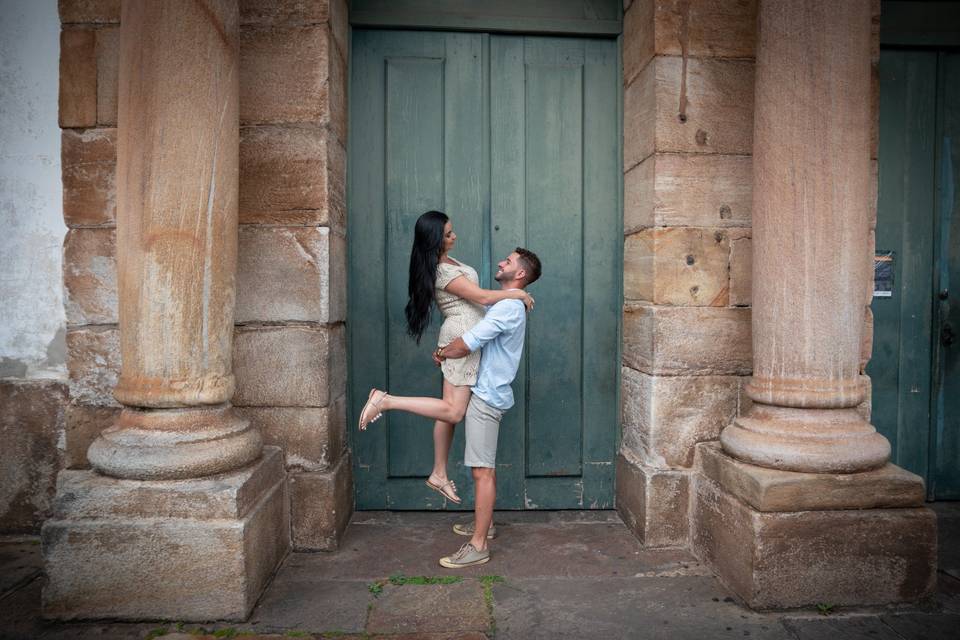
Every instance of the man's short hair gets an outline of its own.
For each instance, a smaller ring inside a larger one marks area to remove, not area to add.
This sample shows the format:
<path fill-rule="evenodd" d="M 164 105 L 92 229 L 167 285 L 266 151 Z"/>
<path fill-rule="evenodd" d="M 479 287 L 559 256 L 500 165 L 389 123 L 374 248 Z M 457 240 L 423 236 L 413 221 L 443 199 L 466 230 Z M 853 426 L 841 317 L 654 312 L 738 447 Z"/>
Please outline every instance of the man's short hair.
<path fill-rule="evenodd" d="M 521 264 L 527 275 L 525 281 L 525 285 L 530 285 L 540 278 L 541 274 L 541 263 L 537 255 L 533 252 L 521 247 L 517 247 L 515 251 L 519 256 Z"/>

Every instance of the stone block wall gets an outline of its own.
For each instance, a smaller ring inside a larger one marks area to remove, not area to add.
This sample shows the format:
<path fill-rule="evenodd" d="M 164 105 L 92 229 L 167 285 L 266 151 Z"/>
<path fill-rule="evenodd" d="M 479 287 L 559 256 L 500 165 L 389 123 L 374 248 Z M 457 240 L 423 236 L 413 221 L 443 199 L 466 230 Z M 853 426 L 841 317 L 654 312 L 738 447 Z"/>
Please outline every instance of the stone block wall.
<path fill-rule="evenodd" d="M 335 549 L 352 511 L 351 465 L 346 446 L 346 278 L 345 195 L 349 34 L 346 0 L 240 0 L 240 220 L 233 366 L 238 386 L 232 403 L 263 432 L 265 443 L 284 449 L 292 507 L 292 532 L 295 549 Z M 61 0 L 60 122 L 63 144 L 64 217 L 69 229 L 64 245 L 70 402 L 66 412 L 66 464 L 70 469 L 86 467 L 86 448 L 120 409 L 111 394 L 120 368 L 115 257 L 117 96 L 120 0 Z"/>
<path fill-rule="evenodd" d="M 695 444 L 719 438 L 720 431 L 751 404 L 742 390 L 751 372 L 751 234 L 753 110 L 757 1 L 751 0 L 627 0 L 625 6 L 622 52 L 624 79 L 624 299 L 622 367 L 622 434 L 617 469 L 617 509 L 646 546 L 686 546 L 689 538 L 688 506 Z M 875 0 L 874 112 L 878 117 L 879 0 Z M 869 359 L 872 282 L 865 300 L 867 334 L 864 339 L 863 364 Z"/>

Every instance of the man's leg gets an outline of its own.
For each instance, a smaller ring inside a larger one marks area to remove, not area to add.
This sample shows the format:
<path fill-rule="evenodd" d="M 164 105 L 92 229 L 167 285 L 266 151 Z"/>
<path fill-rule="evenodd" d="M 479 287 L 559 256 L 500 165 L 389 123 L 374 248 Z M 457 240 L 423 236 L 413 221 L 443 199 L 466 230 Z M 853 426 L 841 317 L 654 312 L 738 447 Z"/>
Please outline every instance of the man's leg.
<path fill-rule="evenodd" d="M 471 542 L 477 550 L 484 550 L 487 546 L 487 534 L 492 521 L 496 495 L 496 477 L 494 468 L 480 467 L 473 467 L 472 474 L 475 486 L 475 520 L 474 533 Z"/>
<path fill-rule="evenodd" d="M 466 544 L 455 554 L 440 559 L 440 565 L 449 568 L 460 568 L 488 562 L 490 554 L 487 545 L 486 535 L 491 525 L 496 495 L 495 476 L 495 461 L 500 419 L 503 412 L 491 406 L 474 396 L 468 405 L 465 418 L 465 431 L 466 441 L 464 462 L 465 466 L 471 467 L 475 486 L 475 510 L 474 531 L 470 542 Z"/>

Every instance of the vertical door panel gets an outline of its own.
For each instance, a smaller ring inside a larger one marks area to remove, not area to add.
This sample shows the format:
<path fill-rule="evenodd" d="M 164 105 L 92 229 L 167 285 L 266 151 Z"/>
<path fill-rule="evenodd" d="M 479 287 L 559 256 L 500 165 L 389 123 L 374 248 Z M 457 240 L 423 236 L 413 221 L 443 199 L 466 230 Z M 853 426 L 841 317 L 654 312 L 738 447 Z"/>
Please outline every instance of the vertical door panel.
<path fill-rule="evenodd" d="M 933 203 L 934 171 L 936 53 L 885 50 L 881 52 L 880 161 L 878 220 L 876 235 L 877 251 L 894 251 L 894 288 L 892 297 L 874 297 L 872 305 L 874 320 L 874 352 L 867 369 L 873 384 L 873 422 L 890 441 L 896 463 L 926 478 L 931 392 L 931 350 L 934 210 Z"/>
<path fill-rule="evenodd" d="M 947 293 L 938 302 L 938 322 L 934 339 L 937 356 L 934 371 L 937 382 L 933 444 L 934 473 L 931 484 L 933 496 L 937 499 L 960 499 L 960 249 L 960 222 L 956 219 L 960 213 L 960 53 L 943 53 L 940 57 L 937 152 L 937 217 L 939 225 L 938 277 L 937 290 Z"/>
<path fill-rule="evenodd" d="M 580 476 L 582 471 L 582 394 L 570 392 L 582 388 L 583 243 L 582 145 L 583 49 L 552 50 L 542 46 L 527 55 L 525 66 L 526 102 L 526 151 L 525 155 L 527 244 L 535 249 L 546 269 L 543 278 L 532 288 L 538 291 L 548 289 L 550 295 L 539 295 L 540 305 L 529 318 L 528 368 L 531 373 L 528 383 L 527 447 L 526 472 L 528 476 Z"/>

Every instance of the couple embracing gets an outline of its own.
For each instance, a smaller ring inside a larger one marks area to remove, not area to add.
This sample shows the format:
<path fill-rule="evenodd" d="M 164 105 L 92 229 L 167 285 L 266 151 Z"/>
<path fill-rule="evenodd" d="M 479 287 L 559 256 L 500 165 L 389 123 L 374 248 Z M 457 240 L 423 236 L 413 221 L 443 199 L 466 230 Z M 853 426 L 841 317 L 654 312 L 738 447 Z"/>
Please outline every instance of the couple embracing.
<path fill-rule="evenodd" d="M 443 371 L 442 398 L 393 396 L 380 389 L 372 389 L 358 419 L 361 431 L 389 410 L 399 410 L 434 419 L 434 468 L 425 483 L 453 503 L 461 503 L 454 482 L 447 477 L 447 460 L 456 424 L 465 419 L 465 466 L 471 467 L 475 490 L 474 522 L 454 525 L 454 532 L 471 538 L 455 554 L 440 559 L 440 565 L 451 569 L 483 564 L 491 558 L 487 542 L 495 536 L 492 518 L 496 495 L 495 464 L 499 426 L 503 413 L 514 405 L 512 386 L 523 350 L 527 311 L 533 308 L 534 300 L 524 289 L 540 277 L 541 264 L 535 253 L 519 247 L 499 263 L 495 278 L 501 290 L 480 289 L 476 270 L 449 256 L 457 238 L 449 218 L 442 212 L 430 211 L 417 218 L 411 255 L 406 316 L 408 333 L 419 342 L 430 320 L 432 304 L 436 303 L 444 316 L 433 360 Z"/>

